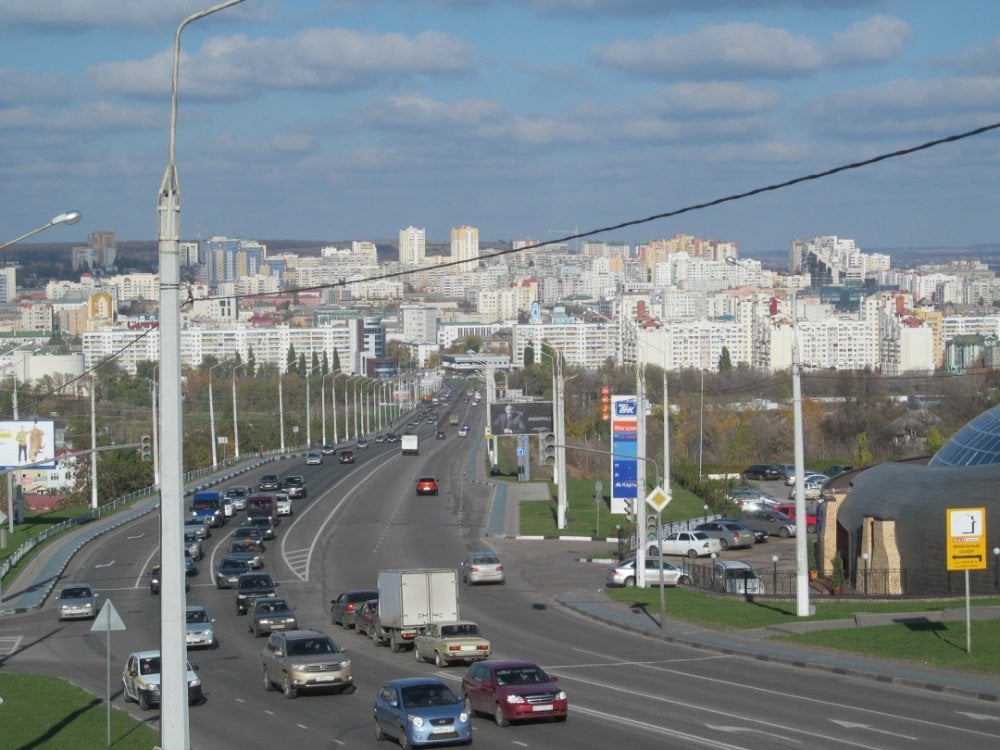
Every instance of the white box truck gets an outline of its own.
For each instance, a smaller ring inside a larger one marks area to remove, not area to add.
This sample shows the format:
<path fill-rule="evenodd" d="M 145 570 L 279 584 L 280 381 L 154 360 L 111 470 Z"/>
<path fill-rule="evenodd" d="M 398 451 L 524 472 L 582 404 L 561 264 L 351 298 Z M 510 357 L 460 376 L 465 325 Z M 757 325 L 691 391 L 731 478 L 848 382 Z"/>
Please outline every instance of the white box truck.
<path fill-rule="evenodd" d="M 417 434 L 405 434 L 401 436 L 401 451 L 402 455 L 419 455 L 419 440 Z"/>
<path fill-rule="evenodd" d="M 393 652 L 398 652 L 405 646 L 412 646 L 414 639 L 422 627 L 433 623 L 458 620 L 458 597 L 457 574 L 456 569 L 411 569 L 379 571 L 378 631 L 383 641 L 387 641 Z"/>

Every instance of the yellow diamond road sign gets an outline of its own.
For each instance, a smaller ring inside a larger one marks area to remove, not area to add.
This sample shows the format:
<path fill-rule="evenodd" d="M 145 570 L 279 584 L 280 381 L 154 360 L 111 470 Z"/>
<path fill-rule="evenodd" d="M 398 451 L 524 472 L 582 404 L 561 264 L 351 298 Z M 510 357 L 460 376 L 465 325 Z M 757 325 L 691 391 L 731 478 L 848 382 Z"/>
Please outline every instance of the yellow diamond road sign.
<path fill-rule="evenodd" d="M 671 497 L 665 493 L 661 487 L 656 487 L 649 493 L 645 499 L 646 503 L 658 512 L 660 512 L 671 502 Z"/>

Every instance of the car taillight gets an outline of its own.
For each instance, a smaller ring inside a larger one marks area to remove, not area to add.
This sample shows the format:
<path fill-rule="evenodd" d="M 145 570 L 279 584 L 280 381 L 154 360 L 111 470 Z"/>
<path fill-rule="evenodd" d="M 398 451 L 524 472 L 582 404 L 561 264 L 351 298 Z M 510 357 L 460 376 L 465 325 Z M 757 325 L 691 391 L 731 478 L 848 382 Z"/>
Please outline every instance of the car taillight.
<path fill-rule="evenodd" d="M 347 612 L 352 613 L 355 611 L 355 605 L 353 604 L 348 604 L 346 610 Z"/>

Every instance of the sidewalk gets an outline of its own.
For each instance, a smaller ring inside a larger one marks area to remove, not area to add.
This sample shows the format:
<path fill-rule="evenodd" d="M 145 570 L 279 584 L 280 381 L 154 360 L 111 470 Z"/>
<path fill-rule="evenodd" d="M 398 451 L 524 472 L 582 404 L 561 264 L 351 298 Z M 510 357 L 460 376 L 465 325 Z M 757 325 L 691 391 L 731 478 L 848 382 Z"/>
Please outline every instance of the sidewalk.
<path fill-rule="evenodd" d="M 542 499 L 536 485 L 498 482 L 489 532 L 508 556 L 521 560 L 523 569 L 530 569 L 532 582 L 546 590 L 559 604 L 580 615 L 631 632 L 686 646 L 837 674 L 964 696 L 987 701 L 1000 702 L 1000 679 L 994 675 L 961 672 L 913 663 L 892 661 L 863 655 L 813 648 L 770 639 L 783 634 L 905 623 L 964 620 L 964 607 L 935 612 L 917 613 L 859 614 L 846 620 L 795 622 L 766 628 L 736 632 L 710 630 L 671 619 L 668 605 L 664 628 L 660 629 L 659 612 L 629 606 L 610 600 L 600 588 L 582 588 L 597 579 L 603 588 L 603 565 L 612 562 L 599 560 L 602 551 L 610 551 L 609 542 L 584 540 L 573 537 L 540 541 L 518 536 L 517 503 Z M 972 619 L 1000 619 L 1000 606 L 972 607 Z M 502 514 L 503 528 L 494 528 L 493 521 Z M 598 554 L 580 556 L 581 548 Z M 992 644 L 982 644 L 980 648 L 992 648 Z"/>

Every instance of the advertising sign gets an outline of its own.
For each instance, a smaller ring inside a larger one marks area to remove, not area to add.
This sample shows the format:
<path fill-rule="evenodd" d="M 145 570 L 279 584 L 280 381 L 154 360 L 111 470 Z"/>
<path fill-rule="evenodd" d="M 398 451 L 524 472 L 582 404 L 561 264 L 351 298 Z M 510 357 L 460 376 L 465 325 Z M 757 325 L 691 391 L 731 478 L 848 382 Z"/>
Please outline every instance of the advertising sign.
<path fill-rule="evenodd" d="M 45 469 L 55 468 L 54 422 L 50 420 L 1 420 L 0 425 L 0 471 L 7 471 L 15 468 L 27 466 Z"/>
<path fill-rule="evenodd" d="M 614 395 L 611 400 L 611 440 L 612 464 L 611 489 L 611 513 L 623 514 L 627 513 L 638 497 L 638 461 L 634 457 L 638 455 L 638 423 L 637 400 L 635 396 L 624 396 Z"/>
<path fill-rule="evenodd" d="M 986 509 L 981 508 L 953 508 L 947 510 L 947 537 L 946 541 L 947 571 L 987 569 L 986 520 Z"/>
<path fill-rule="evenodd" d="M 520 402 L 495 402 L 489 405 L 489 431 L 492 436 L 546 433 L 554 431 L 553 402 L 535 401 L 522 401 Z"/>

